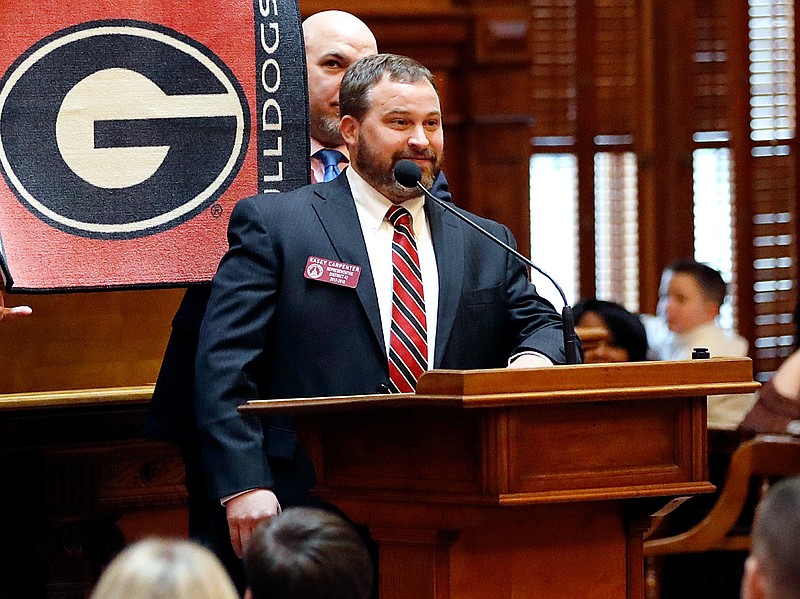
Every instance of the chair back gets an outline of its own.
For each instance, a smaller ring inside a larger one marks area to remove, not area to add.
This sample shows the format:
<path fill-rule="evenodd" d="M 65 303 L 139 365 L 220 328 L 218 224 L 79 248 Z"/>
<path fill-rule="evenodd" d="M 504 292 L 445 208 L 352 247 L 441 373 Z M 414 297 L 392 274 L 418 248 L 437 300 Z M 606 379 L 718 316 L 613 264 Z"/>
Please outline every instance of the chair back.
<path fill-rule="evenodd" d="M 740 518 L 755 480 L 760 481 L 759 492 L 762 496 L 773 482 L 788 476 L 800 475 L 800 438 L 783 435 L 762 435 L 741 444 L 732 455 L 727 478 L 717 502 L 704 519 L 692 528 L 684 533 L 662 538 L 648 538 L 644 544 L 644 555 L 649 556 L 714 551 L 750 550 L 750 533 L 733 533 L 732 529 Z"/>

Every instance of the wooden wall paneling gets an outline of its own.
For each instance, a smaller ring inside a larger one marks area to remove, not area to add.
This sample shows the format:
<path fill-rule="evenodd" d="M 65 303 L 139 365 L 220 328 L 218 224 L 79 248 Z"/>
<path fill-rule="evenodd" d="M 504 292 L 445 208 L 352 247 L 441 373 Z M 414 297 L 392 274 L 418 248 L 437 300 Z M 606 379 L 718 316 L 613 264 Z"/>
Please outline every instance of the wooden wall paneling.
<path fill-rule="evenodd" d="M 528 168 L 529 146 L 526 139 L 521 139 L 520 131 L 529 130 L 529 123 L 524 123 L 496 124 L 476 123 L 470 127 L 470 156 L 471 172 L 469 189 L 470 203 L 469 209 L 480 215 L 500 222 L 508 226 L 516 239 L 519 251 L 527 255 L 530 249 L 529 198 Z"/>
<path fill-rule="evenodd" d="M 345 10 L 359 16 L 372 13 L 407 15 L 416 15 L 420 17 L 431 12 L 437 12 L 445 8 L 461 5 L 464 2 L 441 0 L 349 0 L 345 3 L 328 0 L 299 0 L 298 3 L 303 17 L 325 10 Z"/>
<path fill-rule="evenodd" d="M 432 70 L 445 69 L 455 69 L 463 65 L 465 48 L 471 44 L 472 32 L 472 14 L 460 9 L 447 9 L 441 6 L 438 11 L 424 14 L 399 12 L 395 10 L 384 13 L 374 11 L 362 13 L 354 12 L 367 23 L 376 37 L 379 51 L 408 55 L 420 61 Z"/>
<path fill-rule="evenodd" d="M 756 308 L 754 294 L 755 273 L 754 268 L 755 254 L 753 217 L 755 210 L 753 191 L 753 159 L 751 154 L 750 127 L 749 35 L 749 18 L 747 2 L 730 3 L 728 16 L 729 22 L 728 69 L 730 85 L 730 115 L 733 212 L 733 224 L 735 228 L 734 251 L 734 269 L 736 274 L 735 301 L 737 312 L 737 332 L 749 341 L 751 353 L 754 356 L 755 322 Z M 757 373 L 761 368 L 756 364 L 754 369 Z"/>
<path fill-rule="evenodd" d="M 8 305 L 30 304 L 34 311 L 31 317 L 0 326 L 0 363 L 3 369 L 0 379 L 0 393 L 7 393 L 143 385 L 155 382 L 169 334 L 171 321 L 183 294 L 183 289 L 62 294 L 58 295 L 7 295 Z"/>
<path fill-rule="evenodd" d="M 514 64 L 524 66 L 530 62 L 533 38 L 533 29 L 530 22 L 531 16 L 528 10 L 514 7 L 495 7 L 480 10 L 476 15 L 475 38 L 476 61 L 480 64 Z"/>
<path fill-rule="evenodd" d="M 31 597 L 51 597 L 61 599 L 82 599 L 88 595 L 102 568 L 125 544 L 144 536 L 160 535 L 187 536 L 186 494 L 183 485 L 183 468 L 179 453 L 174 447 L 141 439 L 147 407 L 145 402 L 115 402 L 94 404 L 75 391 L 73 406 L 66 400 L 46 409 L 17 407 L 8 409 L 7 396 L 0 401 L 0 475 L 11 491 L 0 497 L 0 526 L 4 532 L 0 540 L 0 596 L 4 599 L 23 599 Z"/>
<path fill-rule="evenodd" d="M 639 33 L 639 66 L 638 79 L 641 93 L 637 108 L 637 126 L 634 141 L 637 155 L 638 187 L 639 295 L 639 308 L 642 313 L 655 314 L 657 307 L 657 291 L 660 281 L 660 263 L 657 258 L 658 248 L 657 200 L 658 194 L 655 172 L 655 160 L 657 146 L 656 135 L 656 107 L 655 94 L 657 73 L 656 69 L 657 39 L 655 17 L 655 8 L 656 0 L 642 0 L 638 17 Z"/>
<path fill-rule="evenodd" d="M 541 0 L 453 0 L 458 4 L 470 7 L 476 9 L 512 9 L 527 10 L 534 4 L 541 3 Z"/>
<path fill-rule="evenodd" d="M 362 19 L 375 34 L 379 52 L 394 53 L 410 56 L 421 62 L 431 70 L 454 70 L 464 66 L 465 49 L 470 47 L 472 40 L 472 12 L 437 1 L 428 6 L 421 2 L 414 2 L 414 10 L 406 10 L 403 1 L 368 1 L 362 6 L 352 2 L 345 7 L 333 2 L 316 2 L 301 0 L 300 7 L 303 18 L 320 11 L 333 9 L 346 10 Z"/>
<path fill-rule="evenodd" d="M 467 209 L 502 222 L 510 227 L 523 251 L 527 253 L 529 245 L 529 165 L 532 116 L 530 106 L 531 83 L 530 62 L 531 45 L 530 8 L 525 5 L 505 5 L 499 7 L 482 1 L 450 4 L 414 4 L 414 10 L 408 10 L 404 4 L 376 2 L 350 5 L 345 9 L 361 17 L 375 33 L 380 51 L 405 54 L 418 60 L 434 71 L 442 100 L 445 130 L 445 171 L 456 203 Z M 325 2 L 300 1 L 302 16 L 341 6 Z"/>
<path fill-rule="evenodd" d="M 576 114 L 575 144 L 578 167 L 578 260 L 579 266 L 578 293 L 579 297 L 594 297 L 596 293 L 595 200 L 595 170 L 594 166 L 595 152 L 594 136 L 597 132 L 597 123 L 595 89 L 595 11 L 593 2 L 578 2 L 576 6 Z"/>
<path fill-rule="evenodd" d="M 445 139 L 445 157 L 444 169 L 454 202 L 463 207 L 470 209 L 470 198 L 467 190 L 468 162 L 468 128 L 465 123 L 470 110 L 470 102 L 465 81 L 472 55 L 473 35 L 472 14 L 462 9 L 442 10 L 436 13 L 426 14 L 423 18 L 418 14 L 367 14 L 361 15 L 376 35 L 380 51 L 407 55 L 420 61 L 433 72 L 442 104 Z"/>
<path fill-rule="evenodd" d="M 473 108 L 468 127 L 469 137 L 470 209 L 482 216 L 502 222 L 510 227 L 522 252 L 528 254 L 530 244 L 530 204 L 529 177 L 530 139 L 533 133 L 533 116 L 527 112 L 529 105 L 530 76 L 527 69 L 502 65 L 490 67 L 476 67 L 470 79 L 470 97 Z"/>
<path fill-rule="evenodd" d="M 691 96 L 687 91 L 692 83 L 694 43 L 694 31 L 687 23 L 692 23 L 692 3 L 686 0 L 673 2 L 653 2 L 647 5 L 647 13 L 643 13 L 645 33 L 652 39 L 651 58 L 642 67 L 653 71 L 647 75 L 652 87 L 651 105 L 642 108 L 652 112 L 642 115 L 650 136 L 646 146 L 645 162 L 648 172 L 644 181 L 644 194 L 640 198 L 640 302 L 643 310 L 654 310 L 658 299 L 658 284 L 662 269 L 675 259 L 694 256 L 693 187 Z"/>
<path fill-rule="evenodd" d="M 471 110 L 468 117 L 469 153 L 469 208 L 479 214 L 506 224 L 514 235 L 521 252 L 527 254 L 530 250 L 530 185 L 529 178 L 530 140 L 533 134 L 531 50 L 532 42 L 531 13 L 527 8 L 500 7 L 475 10 L 475 65 L 466 77 Z"/>
<path fill-rule="evenodd" d="M 481 126 L 497 126 L 501 128 L 509 124 L 522 124 L 531 127 L 535 121 L 530 109 L 530 91 L 532 82 L 529 71 L 523 67 L 517 67 L 505 65 L 494 66 L 477 66 L 472 73 L 468 83 L 472 109 L 471 118 Z M 525 142 L 526 147 L 530 147 L 529 135 L 530 131 L 520 131 L 519 135 Z"/>
<path fill-rule="evenodd" d="M 664 95 L 657 94 L 657 122 L 661 125 L 659 136 L 665 152 L 657 157 L 657 163 L 664 163 L 665 168 L 658 186 L 659 192 L 658 210 L 660 226 L 660 268 L 676 259 L 690 257 L 694 254 L 693 207 L 693 178 L 691 94 L 686 93 L 693 81 L 695 42 L 694 29 L 686 24 L 693 23 L 693 3 L 686 0 L 658 4 L 664 9 L 668 12 L 662 22 L 665 26 L 659 33 L 666 41 L 666 51 L 657 65 L 657 70 L 665 84 Z"/>

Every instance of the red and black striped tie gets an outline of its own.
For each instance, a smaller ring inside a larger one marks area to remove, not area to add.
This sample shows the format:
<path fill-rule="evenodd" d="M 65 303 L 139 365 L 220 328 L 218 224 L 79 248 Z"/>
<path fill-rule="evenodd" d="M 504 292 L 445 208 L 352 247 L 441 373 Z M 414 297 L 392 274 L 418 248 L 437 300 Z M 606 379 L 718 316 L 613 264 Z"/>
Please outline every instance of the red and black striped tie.
<path fill-rule="evenodd" d="M 406 209 L 400 206 L 393 206 L 388 212 L 386 217 L 394 227 L 394 233 L 392 245 L 393 287 L 392 316 L 389 349 L 389 367 L 390 381 L 394 392 L 414 392 L 417 380 L 427 368 L 427 343 L 426 320 L 423 287 L 419 259 L 410 214 Z"/>

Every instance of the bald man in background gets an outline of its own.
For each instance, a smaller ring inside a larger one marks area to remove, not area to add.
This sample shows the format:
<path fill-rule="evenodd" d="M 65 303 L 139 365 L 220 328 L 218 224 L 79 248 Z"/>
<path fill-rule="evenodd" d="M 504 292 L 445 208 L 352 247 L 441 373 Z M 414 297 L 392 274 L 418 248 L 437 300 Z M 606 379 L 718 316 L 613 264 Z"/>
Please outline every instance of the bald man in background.
<path fill-rule="evenodd" d="M 312 183 L 325 181 L 324 164 L 319 150 L 332 150 L 340 154 L 341 158 L 337 164 L 343 167 L 349 160 L 348 152 L 339 129 L 339 89 L 342 77 L 348 66 L 360 58 L 377 53 L 377 45 L 374 35 L 360 19 L 346 12 L 331 10 L 310 15 L 303 23 L 307 67 L 310 119 Z"/>

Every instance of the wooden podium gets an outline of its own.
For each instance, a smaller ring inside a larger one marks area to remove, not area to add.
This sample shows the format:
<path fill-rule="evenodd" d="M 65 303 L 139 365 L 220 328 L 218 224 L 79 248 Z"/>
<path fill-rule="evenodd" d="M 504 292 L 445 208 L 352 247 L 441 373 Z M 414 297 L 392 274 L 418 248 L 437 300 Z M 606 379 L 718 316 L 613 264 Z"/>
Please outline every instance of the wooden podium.
<path fill-rule="evenodd" d="M 716 359 L 675 362 L 570 366 L 531 370 L 431 371 L 421 377 L 416 394 L 253 401 L 240 409 L 250 415 L 295 414 L 300 434 L 318 469 L 318 494 L 339 507 L 355 521 L 367 525 L 380 548 L 380 595 L 382 599 L 513 598 L 518 599 L 643 598 L 642 536 L 649 523 L 648 515 L 665 504 L 663 497 L 708 492 L 706 456 L 706 395 L 751 392 L 757 389 L 750 359 Z"/>

